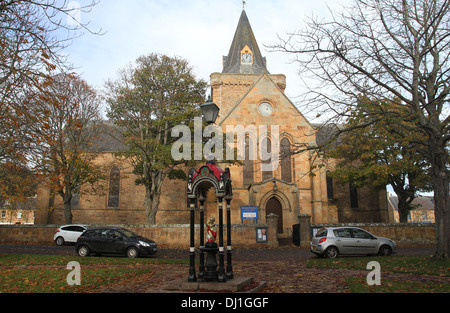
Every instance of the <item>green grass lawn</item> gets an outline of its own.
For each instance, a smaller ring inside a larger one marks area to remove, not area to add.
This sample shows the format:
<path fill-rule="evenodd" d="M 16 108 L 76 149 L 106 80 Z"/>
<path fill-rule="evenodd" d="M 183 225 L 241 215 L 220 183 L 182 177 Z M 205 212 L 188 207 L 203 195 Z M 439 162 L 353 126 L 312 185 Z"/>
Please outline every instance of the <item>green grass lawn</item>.
<path fill-rule="evenodd" d="M 444 260 L 436 261 L 428 257 L 420 256 L 391 256 L 389 257 L 352 257 L 332 259 L 313 258 L 308 260 L 307 267 L 312 268 L 343 269 L 367 271 L 368 275 L 371 270 L 367 270 L 367 264 L 372 261 L 378 261 L 381 267 L 381 285 L 369 286 L 366 281 L 366 277 L 351 277 L 347 279 L 348 286 L 351 292 L 390 292 L 407 293 L 411 292 L 430 293 L 446 293 L 450 292 L 450 287 L 449 280 L 445 278 L 450 277 L 450 260 Z M 383 273 L 390 273 L 413 274 L 418 277 L 424 277 L 423 281 L 410 281 L 399 279 L 395 280 L 391 279 L 383 279 Z M 426 276 L 437 276 L 443 278 L 442 283 L 438 283 L 427 281 Z"/>
<path fill-rule="evenodd" d="M 99 288 L 123 281 L 141 274 L 147 274 L 152 271 L 151 264 L 186 263 L 186 260 L 171 260 L 151 258 L 140 258 L 136 259 L 103 257 L 92 257 L 84 258 L 72 256 L 28 255 L 0 255 L 0 293 L 57 293 L 66 292 L 73 293 L 94 291 Z M 71 273 L 72 269 L 67 269 L 67 264 L 73 261 L 79 262 L 81 269 L 81 286 L 69 286 L 67 283 L 67 276 Z"/>

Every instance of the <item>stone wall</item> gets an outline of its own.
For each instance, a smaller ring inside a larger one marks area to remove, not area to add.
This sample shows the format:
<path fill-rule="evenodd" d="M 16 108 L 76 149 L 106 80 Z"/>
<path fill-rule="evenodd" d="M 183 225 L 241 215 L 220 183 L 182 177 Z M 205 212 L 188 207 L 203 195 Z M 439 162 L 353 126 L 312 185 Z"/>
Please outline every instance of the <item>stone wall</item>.
<path fill-rule="evenodd" d="M 407 223 L 393 223 L 389 224 L 379 223 L 340 223 L 338 224 L 311 224 L 312 228 L 317 230 L 323 227 L 344 227 L 342 226 L 358 227 L 364 229 L 377 236 L 385 237 L 394 240 L 399 245 L 433 245 L 435 242 L 435 224 Z"/>
<path fill-rule="evenodd" d="M 317 230 L 322 227 L 352 226 L 362 228 L 378 236 L 386 237 L 392 239 L 399 245 L 433 245 L 435 242 L 435 224 L 355 224 L 311 224 L 312 231 Z M 131 230 L 143 236 L 154 240 L 160 245 L 164 245 L 185 247 L 189 247 L 190 232 L 190 228 L 188 224 L 172 224 L 168 225 L 118 225 L 118 227 L 123 227 Z M 278 238 L 275 231 L 271 231 L 271 227 L 276 228 L 276 219 L 273 223 L 265 224 L 244 224 L 232 225 L 232 245 L 258 247 L 278 247 Z M 11 243 L 22 243 L 33 244 L 37 243 L 48 244 L 53 242 L 53 236 L 58 225 L 2 225 L 0 228 L 0 244 Z M 256 230 L 260 227 L 268 227 L 268 243 L 256 243 Z M 309 238 L 301 238 L 301 248 L 309 248 Z M 197 247 L 199 244 L 199 225 L 196 225 L 195 239 Z M 224 224 L 224 246 L 227 246 L 227 228 Z"/>
<path fill-rule="evenodd" d="M 164 245 L 188 247 L 190 238 L 190 226 L 187 224 L 172 224 L 170 225 L 113 225 L 119 227 L 123 227 L 133 231 L 140 235 L 154 240 L 160 245 Z M 0 244 L 10 243 L 43 244 L 48 244 L 53 243 L 53 237 L 58 225 L 45 225 L 41 226 L 37 225 L 6 225 L 0 227 Z M 269 243 L 256 243 L 256 228 L 261 227 L 268 227 L 268 224 L 245 224 L 243 225 L 232 225 L 232 245 L 263 247 L 267 247 Z M 199 246 L 199 225 L 195 226 L 195 236 L 196 246 Z M 224 246 L 227 246 L 227 228 L 224 224 Z"/>

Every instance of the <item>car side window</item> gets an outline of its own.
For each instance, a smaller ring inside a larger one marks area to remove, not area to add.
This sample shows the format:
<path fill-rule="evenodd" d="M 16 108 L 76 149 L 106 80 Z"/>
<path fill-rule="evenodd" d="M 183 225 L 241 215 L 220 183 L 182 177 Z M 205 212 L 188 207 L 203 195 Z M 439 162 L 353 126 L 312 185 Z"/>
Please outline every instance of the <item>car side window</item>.
<path fill-rule="evenodd" d="M 357 229 L 353 229 L 352 231 L 354 235 L 355 238 L 362 239 L 369 239 L 374 238 L 370 234 L 362 230 Z"/>
<path fill-rule="evenodd" d="M 101 234 L 99 230 L 95 230 L 97 231 L 91 231 L 88 233 L 88 237 L 93 238 L 99 238 Z"/>
<path fill-rule="evenodd" d="M 123 236 L 117 231 L 113 230 L 109 230 L 108 232 L 107 230 L 107 238 L 117 239 L 118 238 Z"/>
<path fill-rule="evenodd" d="M 335 236 L 337 237 L 346 238 L 351 238 L 351 234 L 349 229 L 336 229 L 333 231 Z"/>

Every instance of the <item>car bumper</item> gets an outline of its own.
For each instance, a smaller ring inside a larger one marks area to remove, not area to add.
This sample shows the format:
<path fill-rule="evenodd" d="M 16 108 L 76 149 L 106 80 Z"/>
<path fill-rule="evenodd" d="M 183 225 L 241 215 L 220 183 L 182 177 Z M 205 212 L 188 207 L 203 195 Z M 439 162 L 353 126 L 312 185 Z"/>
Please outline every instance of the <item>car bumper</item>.
<path fill-rule="evenodd" d="M 323 254 L 324 250 L 322 246 L 322 245 L 318 244 L 320 245 L 315 245 L 311 244 L 310 247 L 310 251 L 315 254 L 319 255 Z"/>
<path fill-rule="evenodd" d="M 139 249 L 139 254 L 142 255 L 153 255 L 157 253 L 157 246 L 152 246 L 148 247 L 140 246 Z"/>

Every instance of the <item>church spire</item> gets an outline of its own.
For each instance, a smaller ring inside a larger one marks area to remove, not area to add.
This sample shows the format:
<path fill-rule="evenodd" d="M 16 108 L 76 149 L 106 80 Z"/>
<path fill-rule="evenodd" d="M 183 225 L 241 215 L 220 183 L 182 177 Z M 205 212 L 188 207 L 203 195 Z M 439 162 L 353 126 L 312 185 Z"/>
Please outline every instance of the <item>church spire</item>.
<path fill-rule="evenodd" d="M 228 55 L 223 57 L 223 73 L 236 73 L 259 74 L 268 73 L 266 66 L 266 58 L 262 56 L 257 42 L 252 30 L 250 23 L 245 11 L 243 8 L 239 21 Z M 242 3 L 245 7 L 245 2 Z"/>

